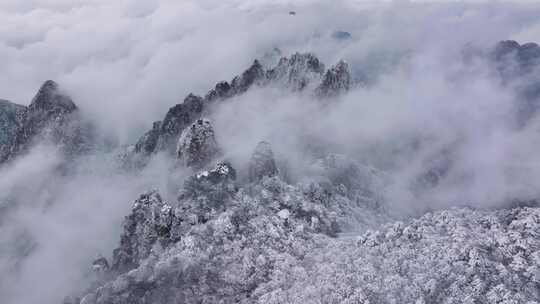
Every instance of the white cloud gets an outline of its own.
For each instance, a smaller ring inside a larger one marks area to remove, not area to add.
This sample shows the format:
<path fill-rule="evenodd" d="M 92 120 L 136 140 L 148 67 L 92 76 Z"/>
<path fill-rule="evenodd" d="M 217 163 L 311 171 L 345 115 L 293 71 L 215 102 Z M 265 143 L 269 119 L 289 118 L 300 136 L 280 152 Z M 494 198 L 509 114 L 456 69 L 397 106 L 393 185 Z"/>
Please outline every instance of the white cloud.
<path fill-rule="evenodd" d="M 273 143 L 277 155 L 286 156 L 302 167 L 304 159 L 298 144 L 307 134 L 342 152 L 392 172 L 396 181 L 388 196 L 397 211 L 414 211 L 447 206 L 457 202 L 474 202 L 479 206 L 489 206 L 509 197 L 536 195 L 533 182 L 540 177 L 537 136 L 537 125 L 516 132 L 507 116 L 513 109 L 511 92 L 499 86 L 483 65 L 466 65 L 459 58 L 466 43 L 486 48 L 503 39 L 516 38 L 522 41 L 537 39 L 540 5 L 534 3 L 474 2 L 416 3 L 408 1 L 385 2 L 353 1 L 186 0 L 120 1 L 96 0 L 2 0 L 0 6 L 0 97 L 27 105 L 45 79 L 56 79 L 71 95 L 84 111 L 109 135 L 119 136 L 124 143 L 130 143 L 156 120 L 161 119 L 169 107 L 179 102 L 190 92 L 202 95 L 219 80 L 228 80 L 251 64 L 252 60 L 277 46 L 287 54 L 297 51 L 313 51 L 329 66 L 344 57 L 355 71 L 379 76 L 373 87 L 354 90 L 334 106 L 322 112 L 310 98 L 303 96 L 283 96 L 282 92 L 260 89 L 236 98 L 213 114 L 219 140 L 228 156 L 241 166 L 259 140 L 266 139 Z M 8 219 L 12 229 L 0 233 L 0 244 L 10 241 L 20 228 L 30 234 L 41 246 L 23 266 L 19 276 L 0 288 L 8 289 L 14 303 L 53 303 L 84 281 L 83 270 L 98 251 L 107 254 L 117 242 L 119 223 L 128 210 L 130 202 L 147 187 L 157 187 L 175 192 L 185 172 L 175 172 L 169 159 L 159 158 L 139 175 L 124 175 L 116 171 L 107 156 L 90 159 L 78 165 L 77 174 L 67 177 L 56 173 L 58 160 L 53 151 L 40 147 L 10 167 L 0 169 L 0 200 L 14 198 L 26 204 Z M 419 203 L 407 189 L 412 176 L 423 168 L 423 160 L 455 141 L 461 143 L 455 151 L 456 165 L 445 185 Z M 329 37 L 337 29 L 352 33 L 352 40 L 346 43 L 337 43 Z M 419 139 L 423 145 L 412 153 L 405 148 Z M 7 267 L 0 254 L 0 272 Z M 35 279 L 46 280 L 48 284 L 36 284 Z"/>

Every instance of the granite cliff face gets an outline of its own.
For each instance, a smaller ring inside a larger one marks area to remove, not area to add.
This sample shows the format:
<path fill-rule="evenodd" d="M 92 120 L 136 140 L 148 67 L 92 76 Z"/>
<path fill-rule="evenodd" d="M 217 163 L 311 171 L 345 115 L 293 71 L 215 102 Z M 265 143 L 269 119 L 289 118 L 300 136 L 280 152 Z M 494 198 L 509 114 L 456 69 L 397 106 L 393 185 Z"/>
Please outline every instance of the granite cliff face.
<path fill-rule="evenodd" d="M 0 163 L 6 161 L 12 152 L 12 148 L 15 144 L 18 132 L 20 132 L 23 124 L 24 114 L 26 110 L 25 106 L 18 105 L 4 100 L 0 100 Z"/>
<path fill-rule="evenodd" d="M 28 151 L 32 145 L 40 143 L 48 143 L 56 146 L 63 152 L 66 157 L 71 157 L 89 150 L 91 143 L 91 131 L 90 126 L 84 123 L 77 107 L 70 97 L 61 91 L 58 84 L 48 79 L 40 88 L 28 107 L 13 104 L 5 101 L 1 104 L 0 113 L 3 123 L 6 127 L 2 138 L 0 163 L 4 162 Z"/>
<path fill-rule="evenodd" d="M 212 161 L 219 153 L 219 149 L 215 137 L 213 128 L 210 121 L 206 119 L 199 119 L 183 131 L 179 139 L 177 147 L 177 156 L 184 166 L 189 167 L 202 168 Z"/>

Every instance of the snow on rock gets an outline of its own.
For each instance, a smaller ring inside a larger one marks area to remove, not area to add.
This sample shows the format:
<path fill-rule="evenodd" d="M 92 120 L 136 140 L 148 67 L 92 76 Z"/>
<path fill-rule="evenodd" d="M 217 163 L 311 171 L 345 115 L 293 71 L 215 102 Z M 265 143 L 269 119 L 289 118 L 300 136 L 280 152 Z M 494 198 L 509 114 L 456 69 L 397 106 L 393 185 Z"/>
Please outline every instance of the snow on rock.
<path fill-rule="evenodd" d="M 217 192 L 226 191 L 230 179 L 211 182 L 206 175 L 192 177 L 191 182 L 203 187 L 188 196 L 182 196 L 169 214 L 179 218 L 169 231 L 177 230 L 175 240 L 166 242 L 167 246 L 148 254 L 131 271 L 115 276 L 83 297 L 82 303 L 218 303 L 405 303 L 411 301 L 421 303 L 463 303 L 464 298 L 473 303 L 491 303 L 503 300 L 509 303 L 533 303 L 540 300 L 540 208 L 518 208 L 510 210 L 480 211 L 469 209 L 455 209 L 430 213 L 408 223 L 396 222 L 361 234 L 357 237 L 333 238 L 333 214 L 318 202 L 310 202 L 298 188 L 284 183 L 276 177 L 266 179 L 248 189 L 235 189 L 214 202 L 222 202 L 222 206 L 198 210 L 206 214 L 197 221 L 187 223 L 193 208 L 207 207 Z M 141 232 L 138 244 L 146 249 L 155 239 L 161 225 L 147 225 L 148 229 L 155 228 L 153 233 Z M 162 223 L 153 216 L 140 217 L 143 223 Z M 159 200 L 152 197 L 153 205 L 159 206 Z M 216 166 L 215 173 L 226 172 Z M 154 215 L 164 208 L 154 208 Z"/>
<path fill-rule="evenodd" d="M 54 81 L 48 80 L 41 87 L 28 107 L 24 109 L 17 109 L 17 114 L 20 125 L 17 130 L 14 141 L 12 139 L 9 155 L 4 160 L 11 159 L 26 151 L 34 144 L 40 142 L 47 142 L 58 146 L 65 156 L 71 157 L 89 150 L 91 145 L 91 137 L 92 131 L 91 126 L 82 121 L 78 108 L 69 96 L 62 92 L 58 84 Z"/>
<path fill-rule="evenodd" d="M 235 94 L 245 93 L 251 86 L 259 84 L 263 84 L 264 80 L 265 73 L 264 69 L 258 60 L 255 60 L 251 66 L 245 71 L 241 75 L 234 78 L 231 83 L 231 88 Z"/>
<path fill-rule="evenodd" d="M 479 211 L 468 209 L 455 209 L 426 214 L 422 217 L 407 224 L 399 222 L 387 225 L 384 229 L 365 233 L 352 242 L 349 238 L 329 243 L 327 248 L 318 252 L 311 252 L 305 258 L 306 263 L 292 267 L 286 265 L 280 266 L 279 277 L 275 276 L 265 285 L 259 287 L 253 296 L 261 303 L 537 303 L 540 299 L 540 208 L 518 208 L 510 210 L 490 211 Z"/>
<path fill-rule="evenodd" d="M 158 244 L 164 246 L 168 239 L 168 232 L 169 228 L 172 223 L 173 216 L 169 205 L 162 201 L 162 198 L 155 189 L 141 195 L 134 203 L 131 214 L 125 219 L 119 248 L 115 249 L 113 256 L 112 269 L 117 272 L 124 272 L 129 270 L 138 266 L 142 260 L 148 257 L 154 245 Z"/>
<path fill-rule="evenodd" d="M 7 159 L 11 152 L 12 147 L 14 146 L 17 134 L 22 127 L 26 107 L 9 102 L 10 101 L 0 100 L 0 163 L 4 162 Z"/>
<path fill-rule="evenodd" d="M 105 282 L 82 298 L 81 303 L 197 303 L 201 302 L 252 303 L 252 295 L 258 286 L 275 276 L 278 264 L 298 265 L 306 254 L 321 243 L 328 235 L 335 235 L 338 230 L 333 213 L 317 202 L 309 202 L 299 188 L 284 183 L 276 176 L 261 181 L 246 188 L 239 188 L 235 180 L 236 172 L 228 163 L 219 163 L 213 169 L 199 173 L 186 180 L 179 194 L 177 202 L 171 205 L 164 203 L 156 192 L 145 193 L 135 202 L 132 213 L 126 219 L 120 245 L 116 250 L 109 281 Z"/>
<path fill-rule="evenodd" d="M 184 129 L 191 125 L 195 120 L 199 119 L 203 110 L 203 98 L 190 93 L 182 103 L 176 105 L 170 108 L 162 121 L 157 121 L 153 123 L 152 128 L 148 131 L 138 140 L 132 153 L 127 154 L 126 158 L 126 162 L 140 163 L 144 164 L 145 160 L 136 155 L 147 157 L 154 153 L 161 151 L 168 151 L 171 155 L 175 153 L 176 146 L 179 137 Z"/>
<path fill-rule="evenodd" d="M 320 81 L 325 70 L 324 64 L 315 56 L 309 53 L 295 53 L 290 58 L 282 57 L 279 61 L 278 65 L 272 69 L 268 71 L 266 76 L 269 82 L 282 85 L 283 86 L 289 88 L 294 91 L 299 91 L 308 87 L 309 85 Z"/>
<path fill-rule="evenodd" d="M 263 58 L 264 64 L 268 65 L 275 61 L 278 63 L 272 68 L 267 68 L 258 60 L 254 60 L 251 66 L 241 74 L 233 78 L 230 82 L 224 81 L 218 82 L 215 87 L 205 94 L 204 98 L 191 94 L 186 97 L 183 102 L 171 107 L 162 121 L 154 123 L 151 129 L 142 136 L 136 144 L 133 153 L 127 154 L 124 161 L 144 164 L 146 159 L 156 152 L 165 151 L 174 154 L 174 146 L 183 130 L 207 113 L 214 104 L 242 94 L 255 87 L 261 87 L 272 86 L 287 89 L 293 92 L 301 92 L 306 91 L 310 94 L 314 94 L 322 98 L 331 97 L 348 90 L 352 83 L 347 63 L 340 62 L 325 74 L 325 65 L 314 55 L 310 53 L 295 53 L 289 57 L 282 57 L 278 60 L 276 59 L 282 52 L 276 49 L 267 58 Z"/>
<path fill-rule="evenodd" d="M 330 97 L 335 96 L 348 91 L 351 86 L 351 77 L 349 68 L 348 64 L 344 61 L 339 62 L 324 74 L 322 82 L 316 90 L 317 95 L 321 97 Z"/>
<path fill-rule="evenodd" d="M 208 119 L 200 119 L 184 130 L 179 139 L 177 147 L 177 156 L 182 162 L 187 167 L 201 168 L 208 164 L 219 152 L 219 148 L 215 138 L 213 127 Z"/>
<path fill-rule="evenodd" d="M 249 166 L 249 178 L 250 182 L 256 182 L 260 180 L 265 177 L 270 177 L 274 176 L 278 174 L 278 170 L 275 162 L 273 153 L 271 147 L 269 143 L 265 141 L 260 141 L 256 147 L 252 155 Z"/>

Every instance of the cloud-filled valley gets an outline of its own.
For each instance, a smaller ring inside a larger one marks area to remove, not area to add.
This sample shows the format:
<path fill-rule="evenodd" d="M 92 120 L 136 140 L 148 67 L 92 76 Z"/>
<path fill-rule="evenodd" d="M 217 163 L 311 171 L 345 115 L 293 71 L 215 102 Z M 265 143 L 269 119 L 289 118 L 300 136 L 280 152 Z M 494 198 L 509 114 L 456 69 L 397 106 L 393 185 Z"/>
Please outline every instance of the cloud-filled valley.
<path fill-rule="evenodd" d="M 424 303 L 456 303 L 459 291 L 481 304 L 505 298 L 512 304 L 540 300 L 538 270 L 540 150 L 540 46 L 540 5 L 533 2 L 299 1 L 198 1 L 8 0 L 0 3 L 0 120 L 0 226 L 0 303 L 15 303 L 385 303 L 415 299 Z M 425 264 L 442 269 L 427 276 Z M 394 271 L 397 262 L 406 267 Z"/>

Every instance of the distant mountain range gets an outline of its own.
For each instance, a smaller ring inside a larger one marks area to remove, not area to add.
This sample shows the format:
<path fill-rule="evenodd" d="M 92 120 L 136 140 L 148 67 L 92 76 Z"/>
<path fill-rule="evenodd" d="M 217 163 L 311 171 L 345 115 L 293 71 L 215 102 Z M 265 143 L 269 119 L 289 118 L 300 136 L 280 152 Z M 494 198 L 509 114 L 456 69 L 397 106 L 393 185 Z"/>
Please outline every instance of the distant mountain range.
<path fill-rule="evenodd" d="M 238 178 L 238 170 L 224 157 L 215 136 L 220 132 L 207 117 L 211 109 L 255 88 L 277 87 L 293 94 L 306 94 L 315 102 L 328 103 L 339 102 L 339 97 L 351 90 L 364 88 L 365 84 L 354 79 L 346 62 L 340 61 L 328 69 L 314 54 L 296 53 L 279 59 L 274 67 L 265 68 L 258 59 L 241 74 L 230 81 L 219 82 L 204 97 L 190 94 L 179 104 L 172 106 L 161 121 L 153 122 L 152 128 L 129 147 L 115 147 L 121 167 L 127 170 L 141 170 L 157 153 L 164 153 L 195 173 L 184 182 L 175 201 L 165 201 L 156 189 L 145 192 L 133 202 L 133 208 L 125 218 L 119 244 L 112 254 L 112 259 L 100 258 L 93 263 L 93 282 L 83 293 L 66 297 L 65 304 L 236 303 L 535 303 L 540 301 L 540 212 L 536 202 L 501 210 L 478 210 L 458 208 L 433 212 L 408 222 L 397 221 L 388 213 L 383 191 L 393 177 L 349 156 L 323 151 L 317 157 L 312 181 L 292 183 L 284 177 L 284 169 L 276 159 L 271 144 L 262 139 L 254 148 L 244 180 Z M 46 142 L 57 146 L 68 162 L 76 161 L 79 156 L 96 151 L 99 144 L 95 129 L 70 97 L 53 81 L 46 81 L 27 107 L 0 100 L 0 164 L 5 166 L 25 154 L 37 143 Z M 540 105 L 540 47 L 535 43 L 519 44 L 514 41 L 502 41 L 493 48 L 476 54 L 491 65 L 502 85 L 515 88 L 520 111 L 516 115 L 517 127 L 526 125 Z M 451 147 L 436 158 L 417 179 L 417 188 L 435 187 L 452 165 Z M 344 234 L 351 227 L 378 228 L 353 237 Z M 347 34 L 340 33 L 338 39 L 347 39 Z"/>

